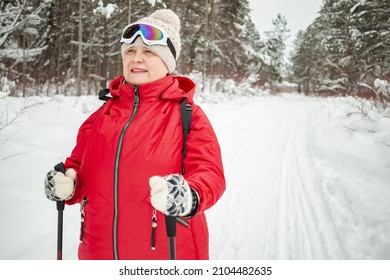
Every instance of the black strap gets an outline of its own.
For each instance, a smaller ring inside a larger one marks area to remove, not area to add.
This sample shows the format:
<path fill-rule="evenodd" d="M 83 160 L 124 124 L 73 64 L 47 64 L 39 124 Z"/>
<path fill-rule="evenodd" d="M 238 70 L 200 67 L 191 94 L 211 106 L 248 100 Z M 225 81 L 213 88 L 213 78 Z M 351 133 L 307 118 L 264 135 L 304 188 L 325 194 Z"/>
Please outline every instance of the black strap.
<path fill-rule="evenodd" d="M 188 133 L 190 132 L 191 123 L 192 119 L 192 106 L 188 103 L 186 103 L 186 97 L 185 97 L 181 99 L 180 108 L 181 117 L 182 121 L 183 138 L 182 159 L 182 174 L 186 173 L 185 172 L 184 160 L 186 156 L 187 146 Z"/>
<path fill-rule="evenodd" d="M 111 97 L 109 95 L 110 93 L 108 88 L 104 89 L 103 88 L 100 92 L 99 90 L 98 97 L 99 95 L 99 100 L 106 101 L 108 101 Z"/>
<path fill-rule="evenodd" d="M 171 40 L 168 38 L 167 40 L 167 44 L 175 60 L 176 60 L 176 51 L 174 46 Z"/>
<path fill-rule="evenodd" d="M 54 166 L 54 170 L 55 170 L 64 174 L 65 174 L 65 166 L 63 162 L 62 162 L 58 163 L 58 164 Z"/>

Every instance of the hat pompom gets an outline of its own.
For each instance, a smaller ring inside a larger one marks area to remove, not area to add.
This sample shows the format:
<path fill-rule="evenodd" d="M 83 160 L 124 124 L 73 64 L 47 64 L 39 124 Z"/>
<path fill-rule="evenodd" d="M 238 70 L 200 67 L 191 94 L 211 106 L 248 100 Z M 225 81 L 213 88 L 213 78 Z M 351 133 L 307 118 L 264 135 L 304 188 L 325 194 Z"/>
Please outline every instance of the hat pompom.
<path fill-rule="evenodd" d="M 169 9 L 160 9 L 151 14 L 149 17 L 152 18 L 163 21 L 163 22 L 172 26 L 178 33 L 180 32 L 180 28 L 181 26 L 179 17 L 171 10 Z"/>

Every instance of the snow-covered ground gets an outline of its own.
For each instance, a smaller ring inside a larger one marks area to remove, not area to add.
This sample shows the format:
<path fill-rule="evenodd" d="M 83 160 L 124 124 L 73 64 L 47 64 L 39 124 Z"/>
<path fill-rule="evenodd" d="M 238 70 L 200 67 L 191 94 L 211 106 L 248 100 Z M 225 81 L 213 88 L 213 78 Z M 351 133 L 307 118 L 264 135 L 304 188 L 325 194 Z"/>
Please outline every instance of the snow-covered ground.
<path fill-rule="evenodd" d="M 201 104 L 213 124 L 221 144 L 227 182 L 227 191 L 218 203 L 206 212 L 210 231 L 210 258 L 217 260 L 242 260 L 339 259 L 390 259 L 390 118 L 385 118 L 373 108 L 351 98 L 331 98 L 323 99 L 292 94 L 272 95 L 263 94 L 256 97 L 241 97 L 222 102 Z M 73 147 L 78 128 L 82 122 L 101 102 L 92 96 L 74 97 L 55 96 L 49 97 L 14 98 L 4 97 L 0 99 L 0 209 L 0 260 L 48 260 L 56 258 L 57 211 L 54 203 L 45 198 L 43 188 L 44 175 L 57 163 L 64 160 Z M 80 221 L 78 205 L 64 209 L 64 259 L 76 259 Z M 368 113 L 366 117 L 356 113 L 362 108 Z"/>

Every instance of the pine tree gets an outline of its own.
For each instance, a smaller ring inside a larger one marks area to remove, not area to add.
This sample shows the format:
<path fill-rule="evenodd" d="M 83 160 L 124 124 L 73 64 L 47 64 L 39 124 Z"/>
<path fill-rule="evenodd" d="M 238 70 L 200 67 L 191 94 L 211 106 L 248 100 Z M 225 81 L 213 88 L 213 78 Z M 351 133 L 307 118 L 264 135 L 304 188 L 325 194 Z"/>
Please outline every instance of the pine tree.
<path fill-rule="evenodd" d="M 286 41 L 289 35 L 289 31 L 287 27 L 287 19 L 280 14 L 278 14 L 276 18 L 272 21 L 273 25 L 273 30 L 266 32 L 267 38 L 265 45 L 266 45 L 266 63 L 270 66 L 271 70 L 271 79 L 281 82 L 283 78 L 282 75 L 282 71 L 285 66 L 284 57 L 284 52 L 286 48 Z"/>
<path fill-rule="evenodd" d="M 317 19 L 304 31 L 299 31 L 294 43 L 295 47 L 291 55 L 292 69 L 293 76 L 292 81 L 297 83 L 299 91 L 302 91 L 306 94 L 314 93 L 318 90 L 319 86 L 324 79 L 324 69 L 325 53 L 322 47 L 323 36 L 322 27 L 319 20 Z"/>
<path fill-rule="evenodd" d="M 0 31 L 0 57 L 2 61 L 0 64 L 0 70 L 1 76 L 7 77 L 14 80 L 21 87 L 22 95 L 27 96 L 27 88 L 31 88 L 35 83 L 35 77 L 30 73 L 33 73 L 31 66 L 41 54 L 46 47 L 39 32 L 41 26 L 44 21 L 41 17 L 41 14 L 49 4 L 45 1 L 26 1 L 19 0 L 15 1 L 2 1 L 0 4 L 1 33 Z"/>
<path fill-rule="evenodd" d="M 377 0 L 369 0 L 362 2 L 358 2 L 353 8 L 352 12 L 356 19 L 356 26 L 359 32 L 358 31 L 356 38 L 357 42 L 359 55 L 362 62 L 361 66 L 362 70 L 361 74 L 363 78 L 369 75 L 373 75 L 377 77 L 383 78 L 390 74 L 390 3 L 389 1 Z"/>
<path fill-rule="evenodd" d="M 329 90 L 343 94 L 356 93 L 359 73 L 358 59 L 356 51 L 356 39 L 355 34 L 358 32 L 354 23 L 354 18 L 351 11 L 355 1 L 351 0 L 335 1 L 337 0 L 326 0 L 320 13 L 322 17 L 323 26 L 325 34 L 323 43 L 326 52 L 328 53 L 326 63 L 326 71 L 329 76 L 326 86 Z"/>

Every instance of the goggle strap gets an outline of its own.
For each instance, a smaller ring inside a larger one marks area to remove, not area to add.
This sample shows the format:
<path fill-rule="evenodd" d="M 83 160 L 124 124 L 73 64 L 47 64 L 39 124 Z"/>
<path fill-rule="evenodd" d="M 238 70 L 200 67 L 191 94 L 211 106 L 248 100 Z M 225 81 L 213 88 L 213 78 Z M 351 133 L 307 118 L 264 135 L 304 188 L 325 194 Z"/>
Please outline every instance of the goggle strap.
<path fill-rule="evenodd" d="M 176 51 L 172 42 L 168 36 L 167 41 L 167 45 L 169 48 L 175 60 L 176 60 Z M 141 37 L 142 41 L 144 41 L 144 39 L 142 35 L 138 34 L 132 41 L 132 42 L 128 44 L 133 44 L 138 37 Z"/>
<path fill-rule="evenodd" d="M 168 36 L 167 40 L 167 44 L 170 50 L 173 55 L 174 59 L 176 60 L 176 51 L 172 42 Z"/>
<path fill-rule="evenodd" d="M 148 25 L 155 28 L 161 32 L 167 38 L 166 42 L 175 60 L 176 60 L 176 51 L 174 46 L 172 42 L 165 32 L 164 32 L 159 28 L 151 24 L 143 23 L 139 23 L 139 25 Z M 142 31 L 138 30 L 137 30 L 133 36 L 136 35 L 132 41 L 131 43 L 132 43 L 136 40 L 138 36 L 141 36 L 141 37 L 145 44 L 145 39 L 143 34 Z M 132 25 L 125 29 L 127 31 L 129 31 L 130 27 L 134 26 Z M 125 31 L 124 31 L 122 35 L 122 39 L 125 32 Z M 149 39 L 148 41 L 150 41 Z M 138 35 L 137 34 L 138 32 Z"/>

